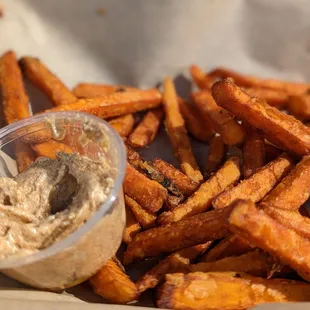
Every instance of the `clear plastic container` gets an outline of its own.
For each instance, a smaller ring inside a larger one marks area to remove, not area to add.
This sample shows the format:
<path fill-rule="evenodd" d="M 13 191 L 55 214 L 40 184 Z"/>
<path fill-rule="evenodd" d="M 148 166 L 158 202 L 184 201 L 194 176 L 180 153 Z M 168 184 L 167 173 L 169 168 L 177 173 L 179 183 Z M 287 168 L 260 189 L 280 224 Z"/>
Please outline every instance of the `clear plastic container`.
<path fill-rule="evenodd" d="M 87 222 L 73 233 L 47 248 L 38 251 L 28 256 L 13 256 L 4 260 L 0 260 L 0 271 L 9 276 L 34 287 L 56 291 L 81 283 L 97 272 L 105 262 L 115 254 L 120 244 L 125 224 L 125 214 L 122 187 L 126 164 L 126 155 L 123 143 L 118 134 L 104 121 L 91 115 L 75 112 L 54 112 L 56 113 L 41 114 L 12 124 L 0 130 L 0 175 L 12 177 L 18 173 L 15 155 L 18 148 L 39 142 L 49 141 L 53 140 L 69 146 L 72 150 L 92 159 L 96 158 L 99 153 L 104 153 L 114 171 L 114 185 L 107 199 Z"/>

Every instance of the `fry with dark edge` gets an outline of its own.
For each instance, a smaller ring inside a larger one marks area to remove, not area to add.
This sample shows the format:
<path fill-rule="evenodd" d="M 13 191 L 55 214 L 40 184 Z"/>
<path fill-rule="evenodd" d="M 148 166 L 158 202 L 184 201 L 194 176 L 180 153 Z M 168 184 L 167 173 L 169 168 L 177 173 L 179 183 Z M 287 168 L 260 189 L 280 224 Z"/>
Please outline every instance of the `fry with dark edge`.
<path fill-rule="evenodd" d="M 243 199 L 250 200 L 255 203 L 259 201 L 265 197 L 291 170 L 294 166 L 293 161 L 287 154 L 283 154 L 278 158 L 265 166 L 259 169 L 257 172 L 247 179 L 242 181 L 236 186 L 228 189 L 221 194 L 213 200 L 212 204 L 215 209 L 221 208 L 225 208 L 235 201 L 239 199 Z"/>
<path fill-rule="evenodd" d="M 294 210 L 298 210 L 301 205 L 306 202 L 310 195 L 310 156 L 305 156 L 296 166 L 263 200 L 260 205 L 265 208 L 270 207 L 276 207 L 282 209 Z"/>
<path fill-rule="evenodd" d="M 212 240 L 203 244 L 196 245 L 179 250 L 171 254 L 165 258 L 161 260 L 141 277 L 136 281 L 136 285 L 140 294 L 148 289 L 156 287 L 164 278 L 166 274 L 171 273 L 184 271 L 188 271 L 188 267 L 191 261 L 195 259 L 208 249 L 212 243 Z"/>
<path fill-rule="evenodd" d="M 302 120 L 303 121 L 309 121 L 310 119 L 310 95 L 308 94 L 303 94 L 305 95 L 295 96 L 290 96 L 288 106 L 288 110 L 290 114 L 291 114 L 298 119 Z"/>
<path fill-rule="evenodd" d="M 262 249 L 268 252 L 272 255 L 279 258 L 281 262 L 290 266 L 306 281 L 310 281 L 310 253 L 309 251 L 310 243 L 309 239 L 302 236 L 299 232 L 280 224 L 265 212 L 256 208 L 253 202 L 240 200 L 233 204 L 233 209 L 229 217 L 229 228 L 236 234 Z"/>
<path fill-rule="evenodd" d="M 164 253 L 170 253 L 183 248 L 222 238 L 229 233 L 226 226 L 227 222 L 227 217 L 230 212 L 230 208 L 226 208 L 220 210 L 212 211 L 196 215 L 178 222 L 154 228 L 147 230 L 137 235 L 128 247 L 124 257 L 124 264 L 127 265 L 135 261 L 141 260 L 148 257 L 152 257 Z"/>
<path fill-rule="evenodd" d="M 132 131 L 135 124 L 135 119 L 133 115 L 134 114 L 128 114 L 126 115 L 120 116 L 109 121 L 109 123 L 118 133 L 121 137 L 128 137 Z"/>
<path fill-rule="evenodd" d="M 23 72 L 30 81 L 43 92 L 45 93 L 52 103 L 56 106 L 60 105 L 64 105 L 74 103 L 77 99 L 73 94 L 56 75 L 53 74 L 38 58 L 28 57 L 22 57 L 19 62 Z"/>
<path fill-rule="evenodd" d="M 126 225 L 124 231 L 122 240 L 125 244 L 129 244 L 131 242 L 135 235 L 136 235 L 141 231 L 141 227 L 139 223 L 136 219 L 131 209 L 126 205 L 125 207 L 126 215 Z"/>
<path fill-rule="evenodd" d="M 216 78 L 213 78 L 209 76 L 204 72 L 196 65 L 191 65 L 190 70 L 191 75 L 198 88 L 203 89 L 211 90 L 213 84 L 216 82 Z"/>
<path fill-rule="evenodd" d="M 136 285 L 135 285 L 120 267 L 113 259 L 110 259 L 89 281 L 92 287 L 97 294 L 100 295 L 110 302 L 120 304 L 125 304 L 132 301 L 136 300 L 138 297 L 138 293 Z"/>
<path fill-rule="evenodd" d="M 145 176 L 132 167 L 128 162 L 126 174 L 123 185 L 125 194 L 135 200 L 144 208 L 152 212 L 156 212 L 160 210 L 167 196 L 167 190 L 161 185 L 157 182 L 149 179 Z"/>
<path fill-rule="evenodd" d="M 158 223 L 162 225 L 178 221 L 184 218 L 188 217 L 207 211 L 211 206 L 213 199 L 222 192 L 228 187 L 232 185 L 239 180 L 241 174 L 240 171 L 240 167 L 239 158 L 235 157 L 230 157 L 220 169 L 198 188 L 198 190 L 183 203 L 181 204 L 173 210 L 164 212 L 158 217 Z"/>
<path fill-rule="evenodd" d="M 248 309 L 260 304 L 274 302 L 301 302 L 310 300 L 310 285 L 306 283 L 289 280 L 277 279 L 271 279 L 269 280 L 257 277 L 253 277 L 246 274 L 229 272 L 208 273 L 196 272 L 187 274 L 178 273 L 166 275 L 166 281 L 160 288 L 157 296 L 157 304 L 158 308 L 195 310 L 195 309 L 222 310 Z"/>
<path fill-rule="evenodd" d="M 226 151 L 226 147 L 221 137 L 222 136 L 214 136 L 210 142 L 207 158 L 206 165 L 206 177 L 208 177 L 220 167 L 223 162 L 225 158 Z"/>
<path fill-rule="evenodd" d="M 46 157 L 50 158 L 55 159 L 56 157 L 57 152 L 61 152 L 68 153 L 68 154 L 72 153 L 72 149 L 67 145 L 63 143 L 53 140 L 49 140 L 49 141 L 38 144 L 34 144 L 30 145 L 35 152 L 37 156 L 38 157 Z"/>
<path fill-rule="evenodd" d="M 186 127 L 189 133 L 195 138 L 203 142 L 206 142 L 210 140 L 214 134 L 214 132 L 210 127 L 208 123 L 204 122 L 195 106 L 190 104 L 186 101 L 181 98 L 178 99 L 179 104 L 179 108 L 182 115 L 185 121 Z"/>
<path fill-rule="evenodd" d="M 252 98 L 244 92 L 237 86 L 228 80 L 222 80 L 222 81 L 215 83 L 212 88 L 212 93 L 217 104 L 223 107 L 232 113 L 238 118 L 246 122 L 251 126 L 261 131 L 268 140 L 281 148 L 291 151 L 302 156 L 310 153 L 310 129 L 294 118 L 281 112 L 276 108 L 270 106 L 263 100 Z"/>
<path fill-rule="evenodd" d="M 190 141 L 188 137 L 183 118 L 180 112 L 178 102 L 177 96 L 174 85 L 173 80 L 169 77 L 165 79 L 164 84 L 163 100 L 165 115 L 165 124 L 167 132 L 173 147 L 175 156 L 176 156 L 180 163 L 181 169 L 186 175 L 196 182 L 199 183 L 204 179 L 200 171 L 192 150 Z"/>
<path fill-rule="evenodd" d="M 217 105 L 209 91 L 200 91 L 192 94 L 192 98 L 195 105 L 200 112 L 206 123 L 211 124 L 212 128 L 219 134 L 220 134 L 225 144 L 232 146 L 236 146 L 241 145 L 244 141 L 245 137 L 245 133 L 241 125 L 224 109 Z"/>
<path fill-rule="evenodd" d="M 119 85 L 98 84 L 96 83 L 79 83 L 72 89 L 72 93 L 78 98 L 92 98 L 101 97 L 117 92 L 134 91 L 139 90 L 136 88 Z"/>
<path fill-rule="evenodd" d="M 274 145 L 265 140 L 265 147 L 266 161 L 269 162 L 276 159 L 276 158 L 280 156 L 283 151 Z"/>
<path fill-rule="evenodd" d="M 100 98 L 84 99 L 80 99 L 73 103 L 59 106 L 43 111 L 46 112 L 69 111 L 78 111 L 88 113 L 99 117 L 105 119 L 120 116 L 126 114 L 133 113 L 144 110 L 155 108 L 161 105 L 162 100 L 162 96 L 160 92 L 156 89 L 151 89 L 146 91 L 138 90 L 140 91 L 123 92 L 113 93 Z"/>

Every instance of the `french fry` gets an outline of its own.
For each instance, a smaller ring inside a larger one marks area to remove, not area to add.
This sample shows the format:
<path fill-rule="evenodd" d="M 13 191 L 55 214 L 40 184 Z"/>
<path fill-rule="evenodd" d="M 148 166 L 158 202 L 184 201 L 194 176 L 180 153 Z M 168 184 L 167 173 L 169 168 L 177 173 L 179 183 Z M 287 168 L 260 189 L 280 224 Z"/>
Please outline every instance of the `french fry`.
<path fill-rule="evenodd" d="M 133 147 L 138 147 L 142 148 L 147 146 L 153 142 L 159 130 L 160 125 L 162 120 L 164 116 L 162 108 L 158 108 L 148 111 L 140 122 L 135 129 L 128 138 L 127 143 Z"/>
<path fill-rule="evenodd" d="M 78 98 L 93 98 L 105 96 L 116 92 L 134 91 L 139 90 L 136 88 L 119 85 L 98 84 L 96 83 L 79 83 L 72 89 L 72 93 Z"/>
<path fill-rule="evenodd" d="M 164 88 L 163 99 L 165 114 L 165 124 L 167 132 L 172 144 L 174 151 L 175 156 L 176 156 L 180 163 L 181 169 L 186 175 L 196 182 L 199 183 L 204 179 L 199 169 L 199 167 L 194 157 L 189 139 L 185 128 L 184 121 L 179 109 L 177 96 L 173 82 L 171 78 L 166 78 L 164 82 Z"/>
<path fill-rule="evenodd" d="M 20 141 L 18 142 L 17 142 L 15 146 L 16 160 L 18 171 L 20 173 L 27 169 L 31 164 L 35 161 L 36 157 L 30 145 L 24 143 Z"/>
<path fill-rule="evenodd" d="M 109 121 L 109 123 L 118 133 L 121 137 L 128 137 L 132 131 L 135 123 L 135 120 L 133 114 L 129 114 L 121 116 L 120 116 L 116 118 Z"/>
<path fill-rule="evenodd" d="M 184 270 L 187 271 L 188 266 L 192 260 L 193 260 L 203 253 L 205 250 L 209 248 L 212 243 L 213 242 L 209 242 L 202 244 L 182 249 L 173 253 L 167 257 L 161 260 L 152 268 L 136 281 L 136 285 L 140 294 L 148 289 L 154 288 L 164 279 L 165 275 L 169 273 L 180 272 Z"/>
<path fill-rule="evenodd" d="M 281 155 L 282 151 L 282 150 L 278 148 L 272 144 L 271 144 L 267 141 L 265 141 L 265 147 L 266 161 L 269 162 L 274 160 Z"/>
<path fill-rule="evenodd" d="M 152 163 L 153 167 L 163 174 L 164 176 L 177 186 L 178 189 L 186 196 L 190 196 L 197 188 L 199 184 L 191 179 L 176 168 L 170 164 L 158 158 L 152 161 Z"/>
<path fill-rule="evenodd" d="M 166 281 L 159 290 L 157 300 L 157 305 L 159 308 L 176 309 L 204 309 L 225 310 L 248 309 L 260 304 L 274 302 L 301 302 L 310 300 L 310 285 L 306 283 L 289 280 L 277 279 L 271 279 L 269 280 L 244 274 L 228 272 L 210 273 L 195 272 L 187 274 L 178 273 L 166 275 Z"/>
<path fill-rule="evenodd" d="M 264 139 L 260 134 L 249 126 L 245 124 L 243 124 L 246 133 L 246 137 L 245 141 L 243 145 L 243 174 L 245 178 L 248 178 L 260 168 L 266 164 L 266 155 Z"/>
<path fill-rule="evenodd" d="M 220 134 L 225 144 L 232 146 L 236 146 L 241 145 L 244 141 L 245 137 L 245 133 L 241 125 L 224 109 L 217 105 L 209 91 L 202 91 L 192 94 L 192 98 L 195 105 L 200 112 L 206 123 L 209 123 L 216 132 Z"/>
<path fill-rule="evenodd" d="M 223 162 L 225 158 L 226 151 L 226 147 L 221 137 L 219 136 L 214 136 L 211 141 L 209 147 L 206 164 L 206 176 L 208 177 L 220 167 Z"/>
<path fill-rule="evenodd" d="M 235 157 L 231 157 L 214 175 L 212 175 L 210 179 L 203 183 L 193 195 L 189 197 L 186 201 L 173 210 L 164 212 L 158 217 L 158 223 L 161 225 L 179 221 L 179 220 L 207 211 L 211 206 L 213 199 L 222 192 L 228 187 L 232 185 L 239 180 L 240 176 L 240 167 L 239 158 Z"/>
<path fill-rule="evenodd" d="M 198 140 L 205 142 L 209 141 L 212 137 L 214 134 L 213 130 L 210 127 L 206 122 L 204 122 L 199 113 L 197 109 L 186 101 L 181 98 L 178 99 L 179 104 L 179 108 L 182 115 L 185 121 L 186 127 L 188 131 L 192 136 Z"/>
<path fill-rule="evenodd" d="M 223 272 L 227 271 L 238 272 L 244 272 L 254 276 L 267 277 L 276 261 L 272 257 L 267 254 L 259 250 L 255 250 L 238 256 L 227 257 L 216 261 L 210 262 L 203 262 L 193 265 L 189 265 L 189 270 L 192 272 Z"/>
<path fill-rule="evenodd" d="M 236 186 L 228 189 L 221 194 L 213 200 L 212 204 L 215 209 L 224 208 L 228 206 L 235 201 L 239 199 L 251 200 L 254 203 L 259 201 L 265 197 L 289 172 L 294 166 L 293 161 L 287 154 L 283 154 L 275 160 L 271 162 L 265 166 L 257 170 L 257 172 L 247 179 L 241 182 Z"/>
<path fill-rule="evenodd" d="M 277 109 L 268 105 L 265 101 L 250 97 L 237 86 L 227 79 L 213 84 L 212 91 L 214 98 L 218 105 L 223 107 L 232 113 L 238 118 L 246 122 L 253 127 L 261 131 L 268 140 L 281 148 L 291 151 L 302 156 L 310 153 L 310 129 L 294 118 L 281 112 Z"/>
<path fill-rule="evenodd" d="M 62 81 L 51 72 L 39 59 L 31 57 L 22 57 L 19 63 L 23 71 L 23 72 L 30 81 L 43 92 L 45 93 L 50 100 L 55 106 L 69 104 L 75 102 L 77 99 L 69 89 L 64 85 Z"/>
<path fill-rule="evenodd" d="M 158 183 L 149 179 L 145 176 L 132 167 L 128 162 L 127 165 L 127 170 L 123 185 L 125 194 L 135 200 L 144 208 L 152 212 L 156 212 L 160 210 L 167 196 L 167 192 L 165 188 Z"/>
<path fill-rule="evenodd" d="M 310 156 L 305 156 L 287 176 L 265 197 L 261 203 L 261 207 L 276 207 L 282 209 L 294 210 L 298 210 L 301 205 L 309 198 L 310 194 Z"/>
<path fill-rule="evenodd" d="M 307 281 L 310 281 L 310 252 L 308 251 L 310 244 L 309 239 L 304 237 L 294 230 L 284 226 L 272 218 L 265 212 L 256 208 L 253 202 L 240 200 L 233 204 L 233 209 L 228 220 L 231 231 L 243 238 L 274 256 L 279 258 L 282 263 L 290 266 L 303 278 Z"/>
<path fill-rule="evenodd" d="M 122 239 L 124 243 L 128 244 L 131 242 L 135 235 L 136 235 L 141 231 L 141 227 L 139 223 L 136 219 L 131 209 L 126 205 L 125 209 L 126 211 L 126 226 L 123 235 L 123 239 Z"/>
<path fill-rule="evenodd" d="M 108 301 L 114 303 L 121 304 L 125 304 L 132 301 L 136 300 L 138 296 L 138 292 L 136 286 L 118 265 L 113 259 L 110 259 L 94 276 L 89 279 L 90 283 L 95 292 L 99 295 L 103 297 Z"/>
<path fill-rule="evenodd" d="M 72 149 L 67 145 L 63 143 L 53 140 L 49 140 L 48 142 L 44 142 L 39 144 L 35 144 L 31 145 L 32 149 L 36 152 L 37 157 L 46 157 L 50 158 L 55 159 L 58 152 L 63 152 L 68 154 L 72 153 Z"/>
<path fill-rule="evenodd" d="M 227 217 L 231 209 L 229 208 L 218 210 L 196 215 L 178 222 L 150 229 L 138 234 L 129 245 L 124 257 L 124 264 L 127 265 L 135 261 L 165 253 L 170 253 L 183 248 L 222 238 L 228 234 L 228 231 L 226 227 Z"/>
<path fill-rule="evenodd" d="M 152 89 L 144 91 L 120 92 L 111 94 L 103 97 L 90 99 L 80 99 L 73 103 L 59 106 L 43 111 L 45 112 L 72 111 L 76 111 L 88 113 L 99 117 L 105 119 L 115 117 L 140 111 L 155 108 L 161 105 L 162 97 L 160 92 L 156 89 Z"/>
<path fill-rule="evenodd" d="M 290 96 L 288 104 L 288 110 L 290 114 L 303 121 L 309 121 L 310 119 L 310 95 L 306 94 L 305 95 L 295 96 Z"/>
<path fill-rule="evenodd" d="M 207 252 L 201 259 L 202 262 L 211 262 L 233 256 L 238 256 L 247 253 L 253 249 L 250 244 L 246 242 L 246 241 L 235 235 L 229 235 L 222 240 Z"/>
<path fill-rule="evenodd" d="M 205 73 L 196 65 L 192 65 L 190 68 L 190 72 L 192 77 L 198 88 L 203 89 L 211 90 L 212 86 L 216 81 L 216 79 L 209 76 Z"/>
<path fill-rule="evenodd" d="M 156 222 L 157 216 L 153 213 L 141 207 L 135 200 L 131 198 L 127 195 L 124 196 L 126 207 L 130 208 L 138 222 L 139 222 L 144 229 L 147 229 L 156 226 Z"/>
<path fill-rule="evenodd" d="M 211 77 L 215 77 L 224 79 L 231 78 L 235 81 L 233 82 L 240 87 L 247 87 L 264 88 L 271 89 L 279 91 L 284 92 L 290 95 L 298 95 L 306 93 L 310 87 L 310 84 L 306 83 L 299 83 L 284 81 L 273 79 L 262 79 L 257 77 L 241 74 L 226 68 L 217 68 L 208 74 Z"/>

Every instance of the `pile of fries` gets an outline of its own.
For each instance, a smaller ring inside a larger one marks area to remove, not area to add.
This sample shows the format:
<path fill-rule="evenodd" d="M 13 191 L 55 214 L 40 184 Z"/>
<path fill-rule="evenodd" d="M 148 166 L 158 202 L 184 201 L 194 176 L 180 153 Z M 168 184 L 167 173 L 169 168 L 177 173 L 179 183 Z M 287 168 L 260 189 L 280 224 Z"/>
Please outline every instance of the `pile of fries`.
<path fill-rule="evenodd" d="M 95 292 L 111 303 L 127 303 L 135 301 L 147 290 L 156 290 L 156 303 L 158 307 L 180 309 L 245 309 L 261 303 L 310 301 L 310 220 L 304 206 L 310 195 L 310 128 L 306 125 L 310 118 L 310 83 L 297 83 L 246 76 L 224 68 L 218 68 L 206 74 L 197 65 L 190 68 L 193 80 L 200 90 L 191 94 L 188 100 L 178 97 L 171 77 L 164 80 L 162 93 L 156 89 L 142 90 L 127 86 L 82 83 L 70 90 L 36 58 L 24 57 L 18 63 L 14 52 L 7 52 L 0 60 L 0 77 L 5 118 L 8 124 L 31 115 L 28 105 L 28 98 L 23 85 L 22 74 L 47 95 L 54 107 L 46 111 L 82 111 L 106 119 L 123 138 L 127 149 L 128 162 L 124 186 L 127 222 L 122 242 L 127 246 L 124 255 L 110 260 L 89 280 Z M 71 152 L 70 147 L 48 138 L 36 137 L 36 141 L 27 141 L 16 148 L 16 155 L 19 171 L 23 171 L 39 156 L 54 157 L 57 151 Z M 136 150 L 150 145 L 156 137 L 163 121 L 181 170 L 159 158 L 146 162 Z M 159 262 L 134 282 L 125 272 L 133 262 L 139 270 L 139 262 L 157 256 Z M 199 166 L 192 151 L 190 137 L 210 145 L 204 171 Z M 241 156 L 231 156 L 231 147 L 240 149 Z M 133 113 L 147 111 L 140 119 Z"/>

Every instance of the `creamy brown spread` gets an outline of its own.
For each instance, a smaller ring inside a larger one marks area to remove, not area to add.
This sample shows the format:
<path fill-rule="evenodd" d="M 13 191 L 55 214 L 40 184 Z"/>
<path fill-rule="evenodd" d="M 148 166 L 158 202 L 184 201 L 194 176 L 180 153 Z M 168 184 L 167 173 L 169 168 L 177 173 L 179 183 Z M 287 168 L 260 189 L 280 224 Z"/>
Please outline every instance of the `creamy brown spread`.
<path fill-rule="evenodd" d="M 58 153 L 56 159 L 40 158 L 25 171 L 14 178 L 0 177 L 0 260 L 15 255 L 27 255 L 45 248 L 71 234 L 87 221 L 106 199 L 114 184 L 112 176 L 113 172 L 108 162 L 105 158 L 96 161 L 90 160 L 78 154 L 70 154 Z"/>

